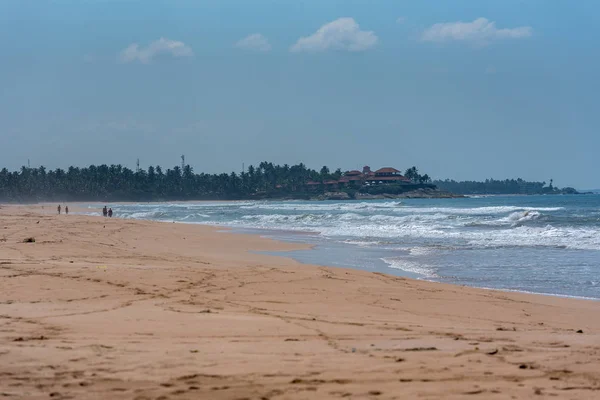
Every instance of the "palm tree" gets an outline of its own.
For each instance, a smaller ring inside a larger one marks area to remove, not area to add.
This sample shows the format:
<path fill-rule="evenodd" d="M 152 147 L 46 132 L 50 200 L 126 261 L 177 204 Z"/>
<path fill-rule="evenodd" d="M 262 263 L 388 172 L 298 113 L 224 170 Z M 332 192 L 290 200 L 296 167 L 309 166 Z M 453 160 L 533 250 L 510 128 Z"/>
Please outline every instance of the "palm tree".
<path fill-rule="evenodd" d="M 159 166 L 149 166 L 147 170 L 138 169 L 134 171 L 121 165 L 92 165 L 82 168 L 71 166 L 66 172 L 60 168 L 48 171 L 43 167 L 35 168 L 22 167 L 19 171 L 10 172 L 5 168 L 0 171 L 0 201 L 47 200 L 65 200 L 88 201 L 113 199 L 126 200 L 162 200 L 216 198 L 234 198 L 278 195 L 282 194 L 302 194 L 306 192 L 308 180 L 319 181 L 339 177 L 343 174 L 339 168 L 332 174 L 326 165 L 318 171 L 308 168 L 302 163 L 295 165 L 277 165 L 264 161 L 257 167 L 251 165 L 240 174 L 196 174 L 190 165 L 176 166 L 165 171 Z M 512 181 L 492 181 L 489 185 L 509 186 L 519 184 Z M 412 167 L 407 175 L 413 174 L 419 176 L 416 167 Z M 431 179 L 425 174 L 421 179 L 425 183 Z"/>

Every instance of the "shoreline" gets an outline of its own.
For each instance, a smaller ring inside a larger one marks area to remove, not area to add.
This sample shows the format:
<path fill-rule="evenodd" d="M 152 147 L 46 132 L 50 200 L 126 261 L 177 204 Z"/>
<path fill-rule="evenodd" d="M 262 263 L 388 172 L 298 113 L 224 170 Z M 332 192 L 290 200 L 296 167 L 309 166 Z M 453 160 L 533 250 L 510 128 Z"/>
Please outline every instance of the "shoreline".
<path fill-rule="evenodd" d="M 521 193 L 503 194 L 458 194 L 450 193 L 456 197 L 448 197 L 444 196 L 436 197 L 393 197 L 397 195 L 367 195 L 357 198 L 344 200 L 342 199 L 330 200 L 328 199 L 322 200 L 315 198 L 308 199 L 302 198 L 290 198 L 286 197 L 274 198 L 222 199 L 178 200 L 127 201 L 106 200 L 104 201 L 97 200 L 83 201 L 37 201 L 29 203 L 18 202 L 0 203 L 0 205 L 13 207 L 24 206 L 36 207 L 41 206 L 73 205 L 90 204 L 118 204 L 125 205 L 148 204 L 176 204 L 199 203 L 219 203 L 223 202 L 232 203 L 255 202 L 275 202 L 298 201 L 313 201 L 317 202 L 330 201 L 343 201 L 354 202 L 372 200 L 420 200 L 459 199 L 472 199 L 488 197 L 520 197 L 549 196 L 574 196 L 578 197 L 581 195 L 600 195 L 600 193 L 592 192 L 581 192 L 577 193 L 539 193 L 525 194 Z"/>
<path fill-rule="evenodd" d="M 480 286 L 464 285 L 445 282 L 432 278 L 424 277 L 414 278 L 409 275 L 410 272 L 399 268 L 388 267 L 389 272 L 382 272 L 388 275 L 419 281 L 435 283 L 454 286 L 493 291 L 512 293 L 516 293 L 572 299 L 592 301 L 600 301 L 600 298 L 593 297 L 554 293 L 547 293 L 505 288 L 499 288 Z M 176 221 L 178 223 L 206 226 L 225 229 L 229 232 L 234 233 L 255 235 L 279 242 L 288 243 L 299 243 L 282 237 L 263 235 L 260 231 L 271 232 L 278 233 L 276 232 L 286 233 L 292 235 L 309 235 L 318 234 L 318 231 L 273 230 L 269 229 L 236 227 L 205 224 L 201 223 Z M 289 250 L 283 250 L 285 251 L 268 253 L 265 255 L 282 255 L 307 266 L 316 265 L 304 261 L 300 258 L 290 255 L 284 254 L 290 252 Z M 373 273 L 382 271 L 371 271 L 368 269 L 361 269 L 350 266 L 323 264 L 315 264 L 323 267 L 349 269 L 356 271 L 363 271 Z M 301 251 L 314 251 L 318 244 L 308 243 L 309 247 Z M 384 264 L 389 265 L 385 260 L 380 259 Z M 404 273 L 394 273 L 394 271 L 401 271 Z M 307 243 L 301 241 L 302 245 Z M 412 274 L 421 275 L 416 272 Z M 297 251 L 293 249 L 291 252 Z"/>
<path fill-rule="evenodd" d="M 219 231 L 215 227 L 113 218 L 104 221 L 90 216 L 41 214 L 39 207 L 0 207 L 0 393 L 33 399 L 54 398 L 168 399 L 315 398 L 385 399 L 417 397 L 459 399 L 471 394 L 484 394 L 485 398 L 529 398 L 538 393 L 563 398 L 594 399 L 600 389 L 600 322 L 596 318 L 600 305 L 595 301 L 480 289 L 416 280 L 352 269 L 301 264 L 287 257 L 254 253 L 307 249 L 304 245 L 276 241 L 256 235 Z M 36 237 L 36 243 L 22 243 L 25 237 Z"/>
<path fill-rule="evenodd" d="M 262 254 L 287 257 L 303 265 L 312 266 L 316 265 L 324 267 L 337 268 L 341 268 L 369 272 L 378 272 L 404 278 L 427 282 L 486 290 L 513 293 L 517 293 L 546 296 L 570 299 L 576 299 L 592 301 L 600 301 L 598 297 L 583 296 L 555 293 L 548 293 L 506 288 L 499 288 L 482 286 L 464 285 L 447 282 L 426 277 L 417 277 L 411 276 L 411 272 L 398 268 L 388 267 L 388 271 L 371 271 L 365 268 L 358 268 L 350 266 L 338 265 L 333 265 L 325 263 L 312 263 L 303 261 L 300 257 L 296 257 L 292 255 L 276 254 L 280 252 L 264 253 L 258 252 L 255 254 Z M 249 235 L 255 235 L 268 240 L 285 243 L 297 244 L 299 243 L 276 235 L 272 237 L 268 235 L 264 236 L 264 233 L 280 233 L 294 235 L 309 236 L 321 233 L 319 231 L 258 228 L 236 227 L 232 226 L 207 224 L 199 222 L 193 222 L 169 220 L 162 220 L 164 221 L 150 219 L 124 218 L 128 220 L 145 221 L 154 222 L 171 223 L 206 226 L 236 234 Z M 305 250 L 315 251 L 315 247 L 320 245 L 316 243 L 299 242 L 303 245 L 309 246 Z M 77 209 L 83 210 L 82 203 L 66 203 L 73 206 Z M 148 204 L 164 204 L 166 203 L 133 203 L 116 203 L 125 205 Z M 200 201 L 200 203 L 220 203 L 211 201 Z M 181 202 L 184 203 L 198 203 L 195 201 Z M 413 272 L 413 276 L 421 274 Z M 393 271 L 402 271 L 402 273 L 396 273 Z M 288 253 L 288 249 L 281 252 Z M 179 204 L 178 202 L 166 204 Z M 387 261 L 381 260 L 387 265 Z M 515 195 L 518 196 L 528 196 L 526 195 Z"/>
<path fill-rule="evenodd" d="M 488 290 L 512 293 L 519 293 L 554 297 L 572 299 L 576 299 L 594 301 L 600 301 L 600 297 L 583 296 L 567 294 L 540 292 L 507 288 L 502 288 L 453 283 L 426 277 L 416 277 L 412 275 L 421 275 L 421 274 L 405 270 L 398 268 L 388 267 L 388 271 L 372 271 L 368 269 L 342 265 L 333 265 L 325 263 L 314 263 L 303 261 L 301 257 L 297 257 L 290 255 L 273 253 L 264 253 L 264 254 L 287 257 L 301 264 L 311 266 L 317 265 L 322 267 L 341 268 L 370 272 L 378 272 L 404 278 L 427 282 L 437 283 L 477 289 Z M 124 218 L 127 220 L 131 220 L 182 224 L 206 226 L 224 230 L 231 233 L 246 235 L 255 235 L 266 239 L 284 243 L 299 244 L 296 241 L 288 240 L 284 237 L 278 237 L 263 236 L 263 232 L 267 233 L 270 232 L 304 236 L 319 235 L 319 231 L 258 228 L 239 227 L 223 225 L 206 224 L 201 222 L 193 222 L 170 220 L 158 220 L 138 218 Z M 188 201 L 168 203 L 158 202 L 143 203 L 129 202 L 115 203 L 119 205 L 158 204 L 156 205 L 187 203 L 198 203 L 243 202 L 248 200 L 240 201 Z M 299 242 L 303 245 L 309 246 L 306 250 L 310 250 L 315 251 L 315 247 L 321 245 L 314 243 Z M 89 210 L 78 206 L 88 203 L 65 203 L 66 205 L 75 206 L 74 210 Z M 73 215 L 84 215 L 91 216 L 88 214 L 78 214 L 77 212 Z M 389 263 L 381 259 L 384 264 L 389 265 Z M 402 271 L 402 273 L 396 273 L 393 271 Z M 52 203 L 43 203 L 44 206 Z M 514 195 L 517 196 L 529 196 L 527 195 Z M 263 254 L 258 252 L 255 254 Z"/>

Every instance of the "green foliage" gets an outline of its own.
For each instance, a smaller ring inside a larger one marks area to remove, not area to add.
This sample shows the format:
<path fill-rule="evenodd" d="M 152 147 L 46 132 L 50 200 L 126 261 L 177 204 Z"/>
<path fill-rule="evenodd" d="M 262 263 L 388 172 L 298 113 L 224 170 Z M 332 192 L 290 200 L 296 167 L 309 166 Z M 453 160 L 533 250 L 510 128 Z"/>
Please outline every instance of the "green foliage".
<path fill-rule="evenodd" d="M 121 165 L 93 165 L 84 168 L 70 167 L 66 170 L 58 169 L 48 172 L 45 167 L 33 168 L 22 167 L 19 171 L 10 172 L 5 168 L 0 171 L 0 201 L 12 202 L 59 201 L 154 201 L 216 199 L 232 199 L 288 197 L 300 198 L 309 197 L 306 182 L 311 180 L 318 181 L 333 179 L 328 167 L 323 167 L 321 172 L 309 169 L 303 164 L 282 166 L 267 162 L 263 162 L 256 166 L 250 166 L 242 173 L 218 174 L 195 173 L 189 165 L 179 166 L 164 170 L 159 166 L 151 166 L 146 170 L 134 171 Z M 337 170 L 333 176 L 341 176 L 341 171 Z"/>
<path fill-rule="evenodd" d="M 413 166 L 413 167 L 407 169 L 405 172 L 404 176 L 409 179 L 413 182 L 423 184 L 430 183 L 431 179 L 428 174 L 421 175 L 418 170 L 417 167 Z"/>
<path fill-rule="evenodd" d="M 419 173 L 417 168 L 414 166 L 410 168 L 409 168 L 405 171 L 404 176 L 414 182 L 415 182 L 419 181 L 420 177 L 421 177 Z"/>
<path fill-rule="evenodd" d="M 458 194 L 533 194 L 556 193 L 557 189 L 551 187 L 545 187 L 545 182 L 528 182 L 520 179 L 512 179 L 500 180 L 488 179 L 484 182 L 468 181 L 457 182 L 453 180 L 432 181 L 439 189 Z"/>
<path fill-rule="evenodd" d="M 66 171 L 62 169 L 48 170 L 44 167 L 34 168 L 23 167 L 18 171 L 0 170 L 0 202 L 73 201 L 150 201 L 233 199 L 303 198 L 309 198 L 328 190 L 323 184 L 316 187 L 307 185 L 308 181 L 320 182 L 339 179 L 343 174 L 339 168 L 332 173 L 326 165 L 318 171 L 308 168 L 303 164 L 279 166 L 269 162 L 263 162 L 256 166 L 248 166 L 247 171 L 217 174 L 196 173 L 189 165 L 164 170 L 159 166 L 151 166 L 146 170 L 134 171 L 121 165 L 93 165 L 83 168 L 69 167 Z M 524 194 L 547 193 L 573 193 L 577 191 L 568 188 L 561 191 L 555 187 L 546 186 L 544 182 L 528 182 L 521 180 L 497 180 L 489 179 L 484 182 L 458 182 L 450 180 L 432 182 L 427 174 L 421 175 L 416 167 L 411 167 L 405 173 L 416 185 L 411 185 L 410 190 L 420 187 L 435 187 L 457 194 Z M 355 191 L 373 194 L 397 194 L 407 190 L 407 185 L 379 185 L 364 187 L 358 182 L 350 182 L 342 189 L 354 197 Z"/>

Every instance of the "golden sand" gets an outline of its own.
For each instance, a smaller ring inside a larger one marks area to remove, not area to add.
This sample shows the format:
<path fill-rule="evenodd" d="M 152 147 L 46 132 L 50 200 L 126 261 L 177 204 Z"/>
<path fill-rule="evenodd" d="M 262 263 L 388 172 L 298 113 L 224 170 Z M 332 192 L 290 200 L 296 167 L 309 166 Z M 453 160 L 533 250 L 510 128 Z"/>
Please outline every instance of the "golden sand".
<path fill-rule="evenodd" d="M 600 399 L 600 302 L 484 290 L 411 280 L 377 273 L 304 265 L 283 257 L 260 255 L 251 252 L 302 248 L 254 236 L 228 233 L 204 226 L 48 214 L 55 208 L 4 206 L 0 209 L 0 398 L 15 399 L 393 399 L 512 399 L 547 398 Z M 36 243 L 22 242 L 32 236 Z"/>

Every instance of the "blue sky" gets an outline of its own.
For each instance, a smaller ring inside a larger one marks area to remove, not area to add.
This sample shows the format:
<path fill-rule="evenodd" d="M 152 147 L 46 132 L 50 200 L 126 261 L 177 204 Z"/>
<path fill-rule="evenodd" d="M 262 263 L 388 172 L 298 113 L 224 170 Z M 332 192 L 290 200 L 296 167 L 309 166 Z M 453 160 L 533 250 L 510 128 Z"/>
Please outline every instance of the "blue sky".
<path fill-rule="evenodd" d="M 236 0 L 8 0 L 0 2 L 0 165 L 15 169 L 28 162 L 52 168 L 117 162 L 132 167 L 138 157 L 143 167 L 152 164 L 175 166 L 183 153 L 196 171 L 217 172 L 239 170 L 241 166 L 266 160 L 290 164 L 302 161 L 311 167 L 352 168 L 363 165 L 407 167 L 415 165 L 436 178 L 475 179 L 517 177 L 547 181 L 552 177 L 559 186 L 600 187 L 598 174 L 600 66 L 600 4 L 596 1 L 488 0 L 401 1 L 375 0 Z"/>

